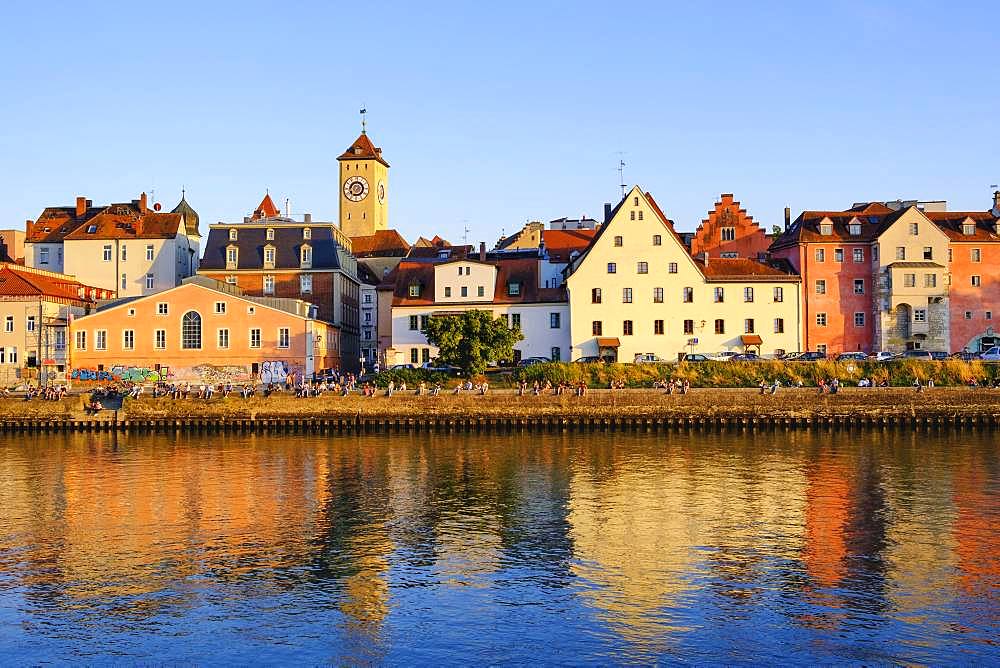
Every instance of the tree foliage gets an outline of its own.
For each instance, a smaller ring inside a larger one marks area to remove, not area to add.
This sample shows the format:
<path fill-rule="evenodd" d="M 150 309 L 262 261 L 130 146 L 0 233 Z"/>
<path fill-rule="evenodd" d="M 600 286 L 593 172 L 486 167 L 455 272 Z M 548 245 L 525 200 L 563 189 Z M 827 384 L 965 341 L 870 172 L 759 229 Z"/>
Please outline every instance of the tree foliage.
<path fill-rule="evenodd" d="M 507 360 L 513 359 L 513 346 L 523 338 L 519 329 L 510 329 L 504 319 L 494 319 L 491 312 L 482 310 L 473 310 L 455 315 L 434 316 L 429 319 L 423 333 L 431 344 L 439 348 L 438 362 L 449 364 L 459 367 L 467 374 L 483 373 L 490 361 Z"/>

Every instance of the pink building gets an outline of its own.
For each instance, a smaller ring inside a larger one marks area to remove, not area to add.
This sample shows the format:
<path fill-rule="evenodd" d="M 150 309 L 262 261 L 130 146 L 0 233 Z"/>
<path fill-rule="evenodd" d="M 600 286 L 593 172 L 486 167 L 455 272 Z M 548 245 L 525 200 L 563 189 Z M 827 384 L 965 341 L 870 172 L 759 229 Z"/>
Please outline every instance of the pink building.
<path fill-rule="evenodd" d="M 316 318 L 316 306 L 302 300 L 245 296 L 239 288 L 201 276 L 189 278 L 179 286 L 152 295 L 109 302 L 90 315 L 74 319 L 70 325 L 70 377 L 74 380 L 158 380 L 204 382 L 284 382 L 286 377 L 301 378 L 325 368 L 340 368 L 339 333 L 336 327 Z"/>

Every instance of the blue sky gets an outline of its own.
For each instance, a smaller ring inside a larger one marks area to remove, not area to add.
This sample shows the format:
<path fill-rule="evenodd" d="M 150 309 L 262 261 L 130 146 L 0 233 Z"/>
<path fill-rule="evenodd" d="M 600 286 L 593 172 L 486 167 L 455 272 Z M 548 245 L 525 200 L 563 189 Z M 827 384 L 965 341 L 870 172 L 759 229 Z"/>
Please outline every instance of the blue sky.
<path fill-rule="evenodd" d="M 693 229 L 721 192 L 733 192 L 755 218 L 768 225 L 781 223 L 782 209 L 845 207 L 858 200 L 897 198 L 948 199 L 951 209 L 988 208 L 990 184 L 1000 181 L 1000 36 L 993 3 L 714 3 L 709 7 L 655 3 L 286 3 L 20 3 L 6 6 L 0 77 L 0 209 L 4 227 L 20 227 L 47 205 L 70 204 L 78 193 L 99 202 L 122 201 L 154 188 L 158 199 L 173 207 L 183 185 L 204 223 L 241 218 L 269 188 L 278 202 L 290 197 L 292 211 L 332 220 L 337 210 L 337 157 L 359 133 L 358 108 L 369 110 L 369 131 L 390 163 L 390 222 L 409 239 L 436 233 L 459 241 L 467 224 L 470 241 L 491 241 L 531 220 L 602 213 L 602 204 L 618 197 L 617 152 L 624 152 L 625 180 L 650 190 L 680 229 Z"/>

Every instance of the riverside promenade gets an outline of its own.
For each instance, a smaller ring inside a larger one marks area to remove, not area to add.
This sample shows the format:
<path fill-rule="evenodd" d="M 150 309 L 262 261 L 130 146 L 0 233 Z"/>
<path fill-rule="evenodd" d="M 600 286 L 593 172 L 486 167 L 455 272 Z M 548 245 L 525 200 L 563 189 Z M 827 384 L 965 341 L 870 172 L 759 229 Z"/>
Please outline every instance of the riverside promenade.
<path fill-rule="evenodd" d="M 71 396 L 59 401 L 0 399 L 0 431 L 70 430 L 135 431 L 187 430 L 256 432 L 267 431 L 376 432 L 382 431 L 637 430 L 664 430 L 695 427 L 724 428 L 925 427 L 1000 428 L 1000 389 L 954 387 L 917 390 L 910 388 L 845 388 L 835 394 L 821 394 L 814 388 L 781 389 L 775 394 L 761 394 L 758 389 L 699 388 L 682 395 L 647 389 L 589 390 L 584 396 L 543 394 L 519 396 L 515 390 L 491 390 L 485 395 L 470 393 L 415 396 L 412 391 L 387 397 L 381 392 L 374 397 L 326 395 L 304 398 L 278 392 L 270 397 L 194 399 L 153 398 L 125 399 L 120 406 L 88 416 L 82 396 Z"/>

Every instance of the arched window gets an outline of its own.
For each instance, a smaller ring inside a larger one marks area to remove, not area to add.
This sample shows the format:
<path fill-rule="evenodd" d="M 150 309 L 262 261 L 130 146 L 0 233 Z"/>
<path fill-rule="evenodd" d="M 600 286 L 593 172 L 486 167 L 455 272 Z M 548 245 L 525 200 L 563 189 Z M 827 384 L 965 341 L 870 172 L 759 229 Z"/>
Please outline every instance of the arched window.
<path fill-rule="evenodd" d="M 201 349 L 202 333 L 201 315 L 194 311 L 189 311 L 182 316 L 182 349 Z"/>

